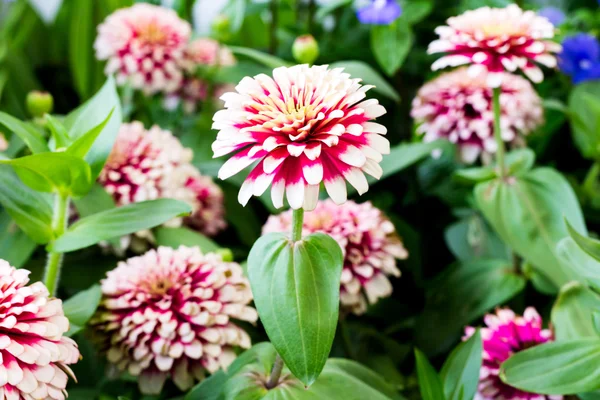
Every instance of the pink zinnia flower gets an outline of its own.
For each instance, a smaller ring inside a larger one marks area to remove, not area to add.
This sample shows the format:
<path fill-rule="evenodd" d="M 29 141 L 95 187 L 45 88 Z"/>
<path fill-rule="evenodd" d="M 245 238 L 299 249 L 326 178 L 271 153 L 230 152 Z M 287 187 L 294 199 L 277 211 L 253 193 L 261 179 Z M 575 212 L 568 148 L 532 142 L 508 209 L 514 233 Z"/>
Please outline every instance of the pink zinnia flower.
<path fill-rule="evenodd" d="M 484 321 L 487 327 L 480 329 L 483 343 L 483 362 L 480 373 L 480 379 L 476 399 L 481 400 L 561 400 L 563 396 L 555 396 L 543 395 L 525 392 L 505 384 L 499 377 L 500 365 L 515 353 L 546 342 L 552 340 L 552 331 L 542 328 L 542 319 L 533 307 L 528 307 L 525 311 L 523 316 L 517 316 L 511 309 L 498 309 L 495 314 L 489 314 L 484 317 Z M 474 327 L 466 327 L 464 341 L 475 333 Z"/>
<path fill-rule="evenodd" d="M 417 133 L 424 134 L 424 140 L 428 142 L 441 138 L 445 138 L 458 145 L 462 162 L 472 163 L 480 156 L 487 158 L 498 149 L 494 138 L 492 89 L 486 85 L 486 72 L 474 78 L 469 75 L 466 67 L 454 71 L 446 73 L 427 83 L 420 89 L 413 101 L 411 115 L 418 125 Z M 505 142 L 512 144 L 521 144 L 523 136 L 533 131 L 543 123 L 543 109 L 541 100 L 529 81 L 519 76 L 507 73 L 503 73 L 500 98 L 502 137 Z"/>
<path fill-rule="evenodd" d="M 50 298 L 47 289 L 40 281 L 29 285 L 28 270 L 12 268 L 5 260 L 0 260 L 0 349 L 0 399 L 12 400 L 31 399 L 63 400 L 67 398 L 66 388 L 69 375 L 75 381 L 75 377 L 68 365 L 76 363 L 80 356 L 77 344 L 69 338 L 62 335 L 69 330 L 69 320 L 64 316 L 61 299 Z"/>
<path fill-rule="evenodd" d="M 396 265 L 397 259 L 407 259 L 408 254 L 389 219 L 369 202 L 360 204 L 350 201 L 340 206 L 330 200 L 318 201 L 316 208 L 304 216 L 303 235 L 319 232 L 328 234 L 338 242 L 344 254 L 344 266 L 342 271 L 340 301 L 345 309 L 356 314 L 365 313 L 368 304 L 373 304 L 392 293 L 392 286 L 387 276 L 400 277 L 400 272 Z M 288 211 L 269 218 L 263 229 L 263 233 L 276 232 L 290 232 L 292 222 L 292 212 Z"/>
<path fill-rule="evenodd" d="M 252 296 L 248 280 L 244 277 L 242 269 L 237 263 L 225 262 L 216 253 L 202 254 L 198 248 L 182 247 L 178 249 L 162 247 L 119 263 L 116 269 L 110 271 L 102 282 L 103 299 L 99 310 L 92 322 L 103 336 L 108 349 L 107 359 L 121 370 L 139 378 L 140 390 L 146 394 L 158 394 L 169 377 L 183 392 L 207 375 L 227 366 L 236 358 L 235 348 L 249 348 L 251 344 L 248 334 L 231 320 L 235 319 L 254 323 L 257 319 L 257 312 L 249 306 Z"/>
<path fill-rule="evenodd" d="M 139 2 L 131 7 L 118 10 L 109 16 L 103 23 L 98 26 L 98 35 L 94 44 L 97 59 L 108 60 L 105 70 L 106 74 L 116 74 L 117 83 L 122 85 L 128 83 L 134 88 L 143 90 L 147 94 L 158 92 L 173 92 L 179 88 L 182 81 L 183 73 L 180 65 L 184 56 L 184 52 L 191 33 L 191 27 L 187 22 L 179 18 L 176 12 L 170 9 Z"/>
<path fill-rule="evenodd" d="M 533 11 L 523 11 L 515 4 L 502 8 L 482 7 L 448 19 L 448 25 L 438 27 L 435 32 L 441 37 L 429 45 L 428 53 L 448 53 L 431 66 L 435 70 L 451 66 L 471 64 L 469 71 L 473 77 L 486 70 L 490 72 L 487 76 L 488 86 L 497 87 L 502 83 L 504 69 L 513 72 L 520 68 L 533 82 L 542 82 L 543 73 L 536 63 L 552 68 L 558 64 L 556 58 L 552 53 L 560 52 L 561 46 L 549 40 L 554 37 L 555 28 L 547 18 L 536 15 Z"/>
<path fill-rule="evenodd" d="M 231 66 L 236 64 L 236 60 L 231 51 L 227 47 L 219 45 L 219 42 L 209 38 L 199 38 L 190 42 L 185 49 L 185 56 L 183 60 L 183 64 L 187 70 L 192 71 L 198 66 L 202 65 L 207 66 Z"/>
<path fill-rule="evenodd" d="M 297 65 L 289 68 L 281 67 L 273 70 L 273 78 L 263 74 L 244 78 L 236 88 L 236 92 L 223 94 L 225 109 L 215 113 L 213 128 L 220 131 L 212 147 L 215 157 L 236 153 L 220 168 L 219 177 L 225 179 L 256 163 L 240 190 L 238 199 L 244 206 L 253 195 L 260 196 L 270 185 L 272 201 L 276 208 L 282 208 L 285 193 L 289 204 L 293 209 L 313 210 L 317 204 L 320 183 L 323 183 L 330 197 L 340 205 L 347 199 L 346 180 L 362 195 L 369 189 L 364 172 L 378 179 L 383 174 L 379 163 L 390 150 L 389 142 L 382 135 L 386 133 L 386 127 L 370 121 L 384 114 L 385 110 L 376 99 L 362 101 L 372 86 L 360 86 L 360 79 L 353 79 L 340 68 L 331 70 L 324 66 Z"/>

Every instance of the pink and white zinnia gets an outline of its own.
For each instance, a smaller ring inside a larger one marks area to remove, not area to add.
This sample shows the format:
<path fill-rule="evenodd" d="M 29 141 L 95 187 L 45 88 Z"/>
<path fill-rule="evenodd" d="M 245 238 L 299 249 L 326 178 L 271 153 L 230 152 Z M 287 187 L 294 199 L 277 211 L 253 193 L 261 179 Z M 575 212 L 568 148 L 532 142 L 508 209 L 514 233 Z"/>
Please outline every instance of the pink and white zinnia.
<path fill-rule="evenodd" d="M 488 71 L 487 80 L 489 86 L 496 87 L 501 86 L 504 70 L 514 72 L 520 69 L 534 82 L 538 83 L 543 80 L 543 73 L 536 63 L 552 68 L 558 64 L 554 53 L 561 51 L 561 46 L 549 40 L 554 37 L 555 27 L 547 18 L 537 15 L 532 11 L 524 11 L 514 4 L 503 8 L 482 7 L 448 19 L 447 25 L 436 28 L 439 39 L 431 43 L 428 50 L 429 54 L 438 53 L 447 53 L 432 65 L 433 71 L 450 66 L 470 65 L 469 72 L 474 77 L 484 71 Z"/>
<path fill-rule="evenodd" d="M 240 190 L 238 200 L 244 206 L 252 196 L 260 196 L 272 185 L 271 196 L 276 209 L 284 206 L 284 193 L 291 208 L 312 210 L 316 207 L 319 194 L 319 185 L 323 182 L 329 196 L 339 205 L 347 200 L 346 180 L 362 195 L 369 189 L 365 173 L 379 179 L 383 173 L 379 163 L 390 150 L 389 142 L 382 135 L 386 134 L 386 127 L 370 121 L 386 113 L 376 99 L 363 100 L 371 86 L 362 86 L 359 79 L 353 79 L 340 68 L 330 69 L 326 66 L 297 65 L 289 68 L 284 67 L 276 68 L 272 77 L 263 74 L 244 78 L 238 85 L 235 92 L 226 93 L 221 98 L 225 103 L 225 109 L 215 113 L 213 128 L 220 131 L 212 147 L 215 157 L 235 153 L 222 167 L 218 174 L 221 179 L 227 179 L 249 166 L 256 163 Z"/>
<path fill-rule="evenodd" d="M 40 281 L 29 285 L 29 271 L 22 269 L 16 270 L 4 260 L 0 261 L 0 400 L 32 400 L 36 399 L 57 400 L 65 400 L 67 396 L 66 388 L 69 375 L 74 380 L 74 375 L 68 365 L 76 363 L 80 356 L 77 344 L 71 339 L 62 335 L 69 329 L 69 320 L 64 316 L 61 299 L 50 298 L 47 289 Z"/>
<path fill-rule="evenodd" d="M 487 327 L 481 329 L 483 349 L 483 361 L 480 373 L 480 378 L 476 400 L 561 400 L 563 396 L 552 396 L 525 392 L 504 383 L 499 376 L 501 364 L 515 353 L 546 342 L 552 340 L 552 331 L 542 328 L 542 319 L 533 307 L 528 307 L 522 316 L 518 316 L 511 309 L 498 309 L 495 314 L 489 314 L 484 317 L 484 321 Z M 465 330 L 465 340 L 475 334 L 475 328 L 468 326 Z"/>

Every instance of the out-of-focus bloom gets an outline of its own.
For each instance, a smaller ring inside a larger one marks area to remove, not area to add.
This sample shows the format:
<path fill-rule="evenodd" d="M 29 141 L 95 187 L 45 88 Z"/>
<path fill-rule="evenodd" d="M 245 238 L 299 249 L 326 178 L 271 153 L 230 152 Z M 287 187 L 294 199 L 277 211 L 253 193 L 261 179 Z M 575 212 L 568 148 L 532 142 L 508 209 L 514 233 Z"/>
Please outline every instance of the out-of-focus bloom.
<path fill-rule="evenodd" d="M 502 8 L 482 7 L 448 19 L 446 25 L 435 29 L 440 38 L 431 43 L 428 50 L 429 53 L 447 53 L 432 65 L 433 70 L 454 66 L 470 64 L 469 72 L 474 76 L 486 71 L 488 85 L 496 87 L 501 86 L 504 69 L 513 72 L 519 69 L 534 82 L 542 82 L 543 73 L 536 63 L 552 68 L 556 66 L 556 58 L 552 53 L 560 52 L 561 46 L 549 40 L 553 38 L 555 28 L 548 19 L 537 15 L 531 11 L 523 11 L 515 4 Z"/>
<path fill-rule="evenodd" d="M 364 24 L 385 25 L 389 25 L 402 15 L 402 10 L 400 4 L 395 0 L 368 0 L 368 4 L 358 9 L 356 14 L 359 21 Z"/>
<path fill-rule="evenodd" d="M 191 27 L 187 22 L 179 18 L 175 11 L 145 3 L 137 3 L 131 7 L 118 10 L 109 16 L 103 23 L 98 26 L 98 35 L 94 44 L 97 59 L 108 60 L 105 70 L 106 74 L 115 74 L 117 83 L 121 85 L 128 83 L 134 88 L 142 90 L 148 94 L 159 92 L 169 93 L 178 89 L 182 82 L 183 75 L 180 65 L 184 56 L 184 52 L 191 33 Z"/>
<path fill-rule="evenodd" d="M 563 49 L 559 57 L 559 66 L 562 72 L 570 76 L 575 84 L 591 80 L 600 79 L 600 43 L 595 37 L 589 34 L 581 33 L 567 38 L 563 42 Z"/>
<path fill-rule="evenodd" d="M 169 377 L 183 391 L 192 387 L 195 381 L 203 379 L 205 375 L 226 367 L 236 358 L 235 347 L 249 348 L 251 344 L 248 334 L 231 320 L 257 321 L 257 311 L 248 305 L 252 299 L 250 286 L 239 264 L 223 261 L 220 255 L 212 253 L 202 254 L 198 248 L 182 247 L 178 249 L 162 247 L 119 263 L 116 269 L 110 271 L 102 282 L 103 299 L 98 312 L 92 321 L 101 337 L 105 339 L 108 360 L 121 370 L 139 378 L 140 390 L 146 394 L 158 394 Z"/>
<path fill-rule="evenodd" d="M 390 150 L 389 141 L 382 136 L 387 132 L 385 127 L 370 120 L 385 114 L 385 110 L 376 99 L 363 100 L 371 86 L 360 86 L 360 79 L 353 79 L 340 68 L 331 70 L 324 66 L 297 65 L 289 68 L 281 67 L 273 70 L 273 78 L 263 74 L 253 78 L 245 77 L 238 85 L 235 92 L 223 94 L 226 108 L 215 113 L 213 128 L 220 131 L 212 147 L 216 157 L 236 152 L 220 169 L 219 178 L 226 179 L 257 162 L 240 189 L 238 200 L 244 206 L 253 195 L 260 196 L 271 186 L 271 197 L 276 209 L 283 206 L 285 193 L 292 209 L 314 210 L 319 196 L 319 185 L 323 182 L 330 197 L 340 205 L 347 199 L 346 180 L 362 194 L 369 190 L 365 173 L 379 179 L 383 173 L 379 163 Z"/>
<path fill-rule="evenodd" d="M 495 314 L 489 314 L 484 317 L 484 321 L 487 327 L 481 329 L 481 333 L 483 348 L 483 362 L 480 373 L 480 379 L 476 398 L 483 400 L 520 400 L 524 399 L 535 400 L 561 400 L 563 396 L 549 396 L 525 392 L 505 384 L 499 377 L 500 367 L 502 363 L 515 353 L 552 340 L 551 330 L 542 329 L 542 319 L 533 307 L 528 307 L 525 311 L 523 316 L 517 316 L 511 309 L 498 309 Z M 474 327 L 466 327 L 464 341 L 475 333 Z"/>
<path fill-rule="evenodd" d="M 558 26 L 562 24 L 566 20 L 566 16 L 564 12 L 560 8 L 549 6 L 543 8 L 538 11 L 538 15 L 547 18 L 554 26 Z"/>
<path fill-rule="evenodd" d="M 497 150 L 493 132 L 493 121 L 492 90 L 487 84 L 486 72 L 473 78 L 469 75 L 466 66 L 441 75 L 423 86 L 413 100 L 411 115 L 418 125 L 417 132 L 424 135 L 424 141 L 429 142 L 443 137 L 458 145 L 461 159 L 467 163 L 472 163 L 480 156 L 488 156 Z M 500 99 L 502 136 L 503 140 L 508 143 L 518 144 L 523 141 L 522 136 L 528 134 L 543 123 L 543 108 L 539 97 L 529 81 L 520 76 L 507 73 L 503 73 Z"/>
<path fill-rule="evenodd" d="M 53 97 L 50 93 L 41 91 L 34 90 L 28 93 L 26 99 L 26 106 L 28 111 L 31 116 L 36 117 L 42 117 L 43 115 L 52 111 L 54 103 L 53 102 Z"/>
<path fill-rule="evenodd" d="M 8 148 L 9 144 L 5 137 L 3 133 L 0 133 L 0 152 L 6 151 Z"/>
<path fill-rule="evenodd" d="M 338 242 L 344 253 L 344 265 L 341 280 L 341 291 L 340 295 L 341 305 L 347 310 L 357 314 L 365 313 L 367 304 L 373 304 L 392 293 L 392 286 L 387 276 L 400 276 L 400 272 L 396 265 L 396 260 L 408 258 L 408 254 L 389 219 L 369 202 L 358 204 L 350 200 L 340 207 L 330 200 L 319 201 L 314 211 L 304 216 L 303 235 L 319 232 L 327 233 Z M 269 218 L 263 229 L 263 233 L 276 232 L 287 232 L 291 230 L 292 212 L 288 211 Z"/>
<path fill-rule="evenodd" d="M 40 281 L 29 285 L 29 271 L 11 267 L 5 260 L 0 260 L 0 326 L 2 330 L 0 358 L 0 399 L 20 400 L 31 399 L 63 400 L 67 398 L 66 388 L 69 375 L 73 380 L 75 377 L 69 366 L 79 360 L 80 355 L 76 342 L 62 335 L 69 330 L 69 320 L 64 316 L 61 300 L 49 297 L 49 292 Z"/>
<path fill-rule="evenodd" d="M 231 51 L 226 47 L 221 45 L 215 40 L 208 38 L 198 38 L 189 43 L 185 50 L 184 65 L 186 69 L 193 70 L 197 65 L 214 66 L 231 66 L 236 64 L 236 60 Z"/>
<path fill-rule="evenodd" d="M 300 63 L 305 63 L 312 64 L 318 58 L 319 52 L 319 46 L 317 42 L 313 36 L 309 34 L 305 35 L 302 35 L 296 38 L 293 44 L 292 49 L 292 53 L 295 60 Z"/>

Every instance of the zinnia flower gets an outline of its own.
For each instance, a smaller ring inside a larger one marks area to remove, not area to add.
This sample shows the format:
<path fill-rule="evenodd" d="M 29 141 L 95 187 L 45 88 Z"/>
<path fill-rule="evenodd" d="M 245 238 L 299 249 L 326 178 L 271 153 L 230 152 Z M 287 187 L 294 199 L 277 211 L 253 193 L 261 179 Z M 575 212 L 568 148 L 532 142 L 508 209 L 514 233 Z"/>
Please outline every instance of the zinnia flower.
<path fill-rule="evenodd" d="M 554 37 L 554 27 L 548 19 L 537 15 L 531 11 L 523 11 L 515 4 L 502 8 L 482 7 L 448 19 L 448 25 L 438 27 L 435 32 L 441 37 L 431 43 L 428 50 L 429 54 L 442 52 L 447 54 L 435 62 L 431 67 L 435 70 L 451 66 L 470 64 L 469 72 L 474 76 L 488 70 L 487 81 L 491 87 L 501 86 L 504 69 L 513 72 L 520 68 L 533 82 L 542 82 L 543 74 L 536 62 L 551 68 L 556 66 L 556 58 L 552 53 L 560 51 L 561 46 L 549 40 Z"/>
<path fill-rule="evenodd" d="M 502 363 L 515 353 L 546 342 L 552 339 L 551 330 L 542 329 L 542 319 L 533 307 L 528 307 L 525 311 L 523 316 L 518 316 L 509 309 L 498 309 L 495 314 L 489 314 L 484 317 L 484 321 L 487 327 L 480 329 L 483 343 L 483 363 L 481 368 L 477 399 L 484 400 L 561 400 L 563 396 L 549 396 L 525 392 L 504 383 L 499 376 L 500 367 Z M 468 326 L 465 330 L 465 341 L 475 333 L 475 328 Z"/>
<path fill-rule="evenodd" d="M 69 320 L 64 316 L 61 299 L 50 298 L 47 289 L 40 281 L 29 285 L 28 270 L 12 268 L 5 260 L 0 260 L 0 325 L 2 332 L 0 338 L 0 399 L 15 400 L 37 399 L 62 400 L 67 398 L 66 388 L 69 375 L 72 379 L 76 378 L 68 365 L 76 363 L 80 356 L 77 344 L 69 338 L 62 335 L 69 330 Z"/>
<path fill-rule="evenodd" d="M 390 150 L 389 142 L 382 135 L 386 133 L 386 127 L 370 121 L 384 114 L 385 110 L 375 98 L 363 101 L 370 86 L 360 86 L 360 79 L 353 79 L 340 68 L 331 70 L 324 66 L 297 65 L 289 68 L 281 67 L 273 70 L 273 78 L 263 74 L 244 78 L 232 93 L 227 93 L 221 97 L 225 102 L 225 109 L 215 113 L 213 128 L 220 131 L 212 147 L 215 157 L 236 152 L 220 169 L 219 178 L 226 179 L 257 162 L 240 189 L 238 199 L 244 206 L 253 195 L 260 196 L 270 185 L 272 201 L 276 208 L 283 207 L 284 192 L 292 209 L 312 210 L 316 205 L 319 193 L 319 185 L 323 182 L 330 197 L 340 205 L 347 199 L 346 180 L 362 194 L 369 189 L 365 173 L 379 179 L 383 173 L 379 163 Z"/>
<path fill-rule="evenodd" d="M 356 13 L 359 20 L 362 24 L 389 25 L 402 15 L 402 9 L 399 3 L 395 0 L 368 0 L 368 4 L 358 9 Z"/>
<path fill-rule="evenodd" d="M 497 146 L 494 138 L 492 96 L 492 89 L 488 87 L 486 73 L 473 78 L 468 73 L 467 68 L 460 69 L 443 74 L 423 86 L 413 100 L 411 115 L 418 125 L 417 132 L 424 135 L 424 140 L 428 142 L 441 138 L 445 138 L 458 145 L 462 162 L 472 163 L 480 156 L 486 157 L 496 152 Z M 502 137 L 506 143 L 517 144 L 523 141 L 522 136 L 531 132 L 543 123 L 543 109 L 541 100 L 529 81 L 517 75 L 503 73 L 500 98 Z"/>
<path fill-rule="evenodd" d="M 184 52 L 191 33 L 191 27 L 187 22 L 179 18 L 176 12 L 170 9 L 143 3 L 138 3 L 130 7 L 118 10 L 109 16 L 103 23 L 98 26 L 98 35 L 94 44 L 97 59 L 108 60 L 105 70 L 106 74 L 116 74 L 117 83 L 122 85 L 126 83 L 149 94 L 157 92 L 172 92 L 178 89 L 182 82 L 183 75 L 180 65 L 184 56 Z"/>
<path fill-rule="evenodd" d="M 338 242 L 344 253 L 344 265 L 341 278 L 341 289 L 340 298 L 342 307 L 356 314 L 365 313 L 367 304 L 373 304 L 392 293 L 392 286 L 387 276 L 400 277 L 400 272 L 396 265 L 397 259 L 407 259 L 408 254 L 389 219 L 369 202 L 358 204 L 351 200 L 340 206 L 330 200 L 319 201 L 314 211 L 304 216 L 303 235 L 319 232 L 328 234 Z M 269 218 L 263 229 L 263 233 L 276 232 L 290 232 L 292 222 L 292 212 L 288 211 Z"/>
<path fill-rule="evenodd" d="M 252 296 L 248 280 L 244 277 L 242 269 L 237 263 L 225 262 L 216 253 L 202 254 L 198 248 L 182 247 L 178 249 L 162 247 L 119 263 L 116 269 L 110 271 L 102 282 L 103 299 L 98 312 L 92 322 L 105 340 L 108 360 L 121 370 L 139 378 L 140 390 L 146 394 L 158 394 L 169 376 L 182 391 L 188 390 L 196 381 L 204 379 L 205 375 L 227 367 L 236 357 L 235 349 L 239 347 L 246 349 L 252 345 L 246 332 L 234 323 L 232 319 L 253 322 L 257 321 L 257 312 L 249 306 Z"/>
<path fill-rule="evenodd" d="M 193 71 L 198 65 L 213 66 L 231 66 L 236 64 L 236 60 L 231 51 L 226 47 L 221 45 L 215 40 L 208 38 L 199 38 L 190 42 L 185 49 L 185 56 L 182 60 L 186 69 Z"/>
<path fill-rule="evenodd" d="M 563 42 L 563 49 L 559 57 L 559 66 L 562 72 L 570 76 L 575 84 L 591 80 L 600 79 L 600 44 L 596 37 L 589 34 L 582 33 L 566 38 Z"/>

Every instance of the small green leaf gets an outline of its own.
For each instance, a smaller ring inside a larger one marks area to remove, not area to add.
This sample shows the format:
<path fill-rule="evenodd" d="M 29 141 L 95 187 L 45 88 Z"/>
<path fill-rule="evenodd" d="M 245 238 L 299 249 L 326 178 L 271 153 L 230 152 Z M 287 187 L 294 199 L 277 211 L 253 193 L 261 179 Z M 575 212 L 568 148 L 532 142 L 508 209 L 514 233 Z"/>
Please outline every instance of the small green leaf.
<path fill-rule="evenodd" d="M 570 93 L 568 102 L 569 114 L 574 142 L 583 156 L 590 159 L 596 159 L 600 154 L 600 115 L 598 111 L 600 108 L 600 82 L 596 81 L 590 81 L 576 85 Z"/>
<path fill-rule="evenodd" d="M 293 244 L 285 235 L 272 233 L 261 237 L 252 248 L 248 260 L 248 272 L 255 303 L 261 320 L 271 341 L 292 373 L 306 385 L 311 385 L 321 373 L 330 352 L 338 320 L 340 283 L 343 255 L 338 243 L 330 237 L 319 233 L 308 236 Z"/>
<path fill-rule="evenodd" d="M 462 183 L 469 184 L 474 184 L 488 181 L 497 177 L 496 173 L 494 169 L 490 167 L 473 167 L 469 168 L 466 168 L 455 171 L 453 178 Z"/>
<path fill-rule="evenodd" d="M 95 312 L 100 302 L 102 295 L 102 291 L 100 285 L 94 285 L 88 289 L 80 292 L 63 302 L 63 308 L 65 315 L 69 320 L 70 324 L 70 328 L 66 335 L 70 337 L 82 330 Z"/>
<path fill-rule="evenodd" d="M 0 125 L 4 125 L 8 129 L 16 135 L 30 148 L 33 153 L 49 152 L 49 149 L 43 137 L 34 127 L 11 116 L 10 115 L 0 111 Z"/>
<path fill-rule="evenodd" d="M 50 115 L 51 114 L 46 114 L 45 117 L 49 129 L 55 142 L 54 149 L 59 149 L 64 148 L 69 145 L 70 141 L 67 131 L 63 124 L 55 118 Z"/>
<path fill-rule="evenodd" d="M 531 149 L 527 148 L 523 148 L 521 149 L 517 149 L 507 153 L 505 161 L 506 163 L 508 175 L 513 176 L 521 176 L 530 171 L 534 165 L 535 161 L 535 153 Z"/>
<path fill-rule="evenodd" d="M 512 386 L 532 393 L 557 395 L 589 392 L 600 389 L 600 338 L 589 338 L 545 343 L 515 354 L 502 364 L 500 375 L 503 381 Z"/>
<path fill-rule="evenodd" d="M 109 113 L 105 119 L 101 123 L 84 134 L 78 138 L 70 145 L 66 151 L 67 153 L 80 158 L 85 158 L 91 148 L 98 137 L 102 132 L 109 121 L 114 111 L 114 107 Z"/>
<path fill-rule="evenodd" d="M 94 12 L 94 6 L 93 2 L 87 1 L 77 1 L 70 5 L 69 31 L 68 40 L 69 65 L 73 79 L 74 85 L 81 98 L 85 99 L 89 97 L 93 80 L 93 65 L 95 61 L 93 43 L 95 31 Z"/>
<path fill-rule="evenodd" d="M 114 200 L 101 184 L 97 183 L 92 186 L 92 187 L 88 193 L 84 196 L 74 200 L 75 206 L 80 217 L 85 217 L 107 210 L 112 209 L 116 207 Z"/>
<path fill-rule="evenodd" d="M 0 257 L 14 267 L 19 268 L 27 262 L 38 245 L 22 231 L 12 219 L 5 209 L 0 212 Z"/>
<path fill-rule="evenodd" d="M 574 271 L 589 285 L 597 291 L 600 292 L 600 262 L 587 253 L 570 237 L 563 238 L 557 246 L 557 254 L 560 261 L 564 268 L 570 269 Z"/>
<path fill-rule="evenodd" d="M 414 36 L 412 31 L 410 25 L 400 19 L 388 25 L 374 25 L 371 31 L 371 47 L 378 63 L 387 75 L 393 76 L 403 64 L 414 42 Z"/>
<path fill-rule="evenodd" d="M 415 350 L 416 365 L 419 387 L 423 400 L 444 400 L 445 398 L 444 391 L 441 379 L 424 354 L 416 348 Z"/>
<path fill-rule="evenodd" d="M 251 48 L 232 46 L 228 48 L 235 54 L 244 56 L 257 62 L 270 68 L 276 68 L 284 66 L 288 67 L 293 65 L 292 64 L 284 60 L 269 54 L 261 52 L 257 50 Z"/>
<path fill-rule="evenodd" d="M 191 212 L 191 207 L 186 203 L 171 199 L 160 199 L 131 204 L 97 213 L 79 220 L 75 223 L 48 248 L 52 252 L 69 252 L 93 245 L 101 241 L 137 232 L 141 230 L 153 228 L 174 218 Z"/>
<path fill-rule="evenodd" d="M 228 376 L 223 370 L 218 370 L 218 371 L 202 381 L 188 392 L 184 399 L 185 400 L 219 400 L 223 399 L 223 389 L 226 382 L 227 382 Z"/>
<path fill-rule="evenodd" d="M 197 246 L 204 252 L 213 252 L 221 248 L 215 242 L 200 233 L 184 227 L 175 228 L 165 227 L 157 227 L 154 232 L 155 239 L 158 246 L 166 246 L 174 248 L 177 248 L 182 245 L 190 247 Z"/>
<path fill-rule="evenodd" d="M 600 261 L 600 241 L 596 239 L 590 238 L 579 233 L 571 224 L 568 219 L 564 219 L 566 224 L 570 235 L 577 245 L 588 254 L 598 261 Z"/>
<path fill-rule="evenodd" d="M 418 23 L 425 19 L 429 15 L 433 9 L 434 1 L 432 0 L 401 0 L 402 12 L 401 21 L 406 21 L 406 23 L 413 25 Z"/>
<path fill-rule="evenodd" d="M 478 329 L 475 334 L 466 341 L 458 345 L 452 352 L 442 367 L 441 376 L 444 383 L 444 391 L 446 399 L 451 400 L 471 400 L 475 395 L 479 378 L 479 373 L 482 362 L 482 344 L 480 331 Z"/>
<path fill-rule="evenodd" d="M 555 337 L 558 341 L 562 340 L 577 339 L 597 336 L 593 323 L 593 313 L 600 310 L 600 296 L 586 286 L 578 282 L 570 282 L 562 288 L 556 301 L 552 309 L 551 318 Z"/>
<path fill-rule="evenodd" d="M 350 74 L 352 78 L 360 78 L 363 84 L 376 86 L 372 90 L 396 102 L 400 102 L 400 96 L 394 87 L 390 84 L 374 69 L 368 64 L 361 61 L 350 60 L 348 61 L 338 61 L 330 64 L 330 68 L 344 68 L 344 72 Z"/>

